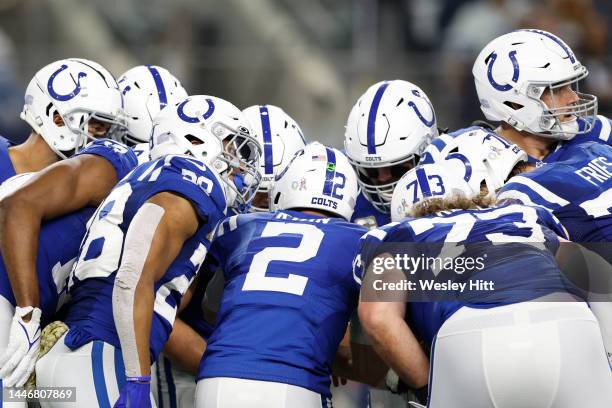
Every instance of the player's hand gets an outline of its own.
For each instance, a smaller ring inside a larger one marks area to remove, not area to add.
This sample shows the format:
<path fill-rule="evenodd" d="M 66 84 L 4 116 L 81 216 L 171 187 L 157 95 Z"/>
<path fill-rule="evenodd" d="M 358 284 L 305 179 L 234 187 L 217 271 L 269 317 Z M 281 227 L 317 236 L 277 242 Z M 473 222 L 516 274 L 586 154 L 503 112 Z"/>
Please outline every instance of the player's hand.
<path fill-rule="evenodd" d="M 40 324 L 41 310 L 38 308 L 29 306 L 27 307 L 16 307 L 9 334 L 9 342 L 4 355 L 0 356 L 0 376 L 5 387 L 19 387 L 23 386 L 34 369 L 37 360 L 40 343 Z M 25 316 L 31 313 L 29 321 L 24 321 Z"/>
<path fill-rule="evenodd" d="M 150 384 L 151 376 L 144 376 L 142 377 L 128 377 L 126 384 L 120 393 L 120 396 L 113 408 L 148 408 L 152 407 L 150 397 Z"/>

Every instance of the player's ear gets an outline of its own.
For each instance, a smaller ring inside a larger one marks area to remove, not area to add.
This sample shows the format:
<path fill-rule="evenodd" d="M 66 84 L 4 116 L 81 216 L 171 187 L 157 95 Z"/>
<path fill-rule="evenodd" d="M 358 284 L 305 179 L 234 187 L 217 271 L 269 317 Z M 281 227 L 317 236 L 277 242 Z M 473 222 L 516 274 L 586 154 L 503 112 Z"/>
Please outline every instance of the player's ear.
<path fill-rule="evenodd" d="M 61 115 L 56 111 L 53 115 L 53 121 L 55 125 L 59 127 L 63 127 L 65 124 L 63 119 Z"/>

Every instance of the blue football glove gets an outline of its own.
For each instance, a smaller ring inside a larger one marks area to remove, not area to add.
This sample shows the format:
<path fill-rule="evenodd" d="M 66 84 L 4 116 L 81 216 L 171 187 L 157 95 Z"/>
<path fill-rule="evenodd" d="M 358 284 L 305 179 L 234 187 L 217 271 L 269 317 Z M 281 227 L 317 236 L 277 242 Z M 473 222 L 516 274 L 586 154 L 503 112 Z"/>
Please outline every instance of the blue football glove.
<path fill-rule="evenodd" d="M 120 396 L 113 408 L 150 408 L 152 407 L 150 399 L 150 384 L 151 376 L 143 376 L 141 377 L 127 377 L 127 381 L 125 387 L 120 391 Z"/>

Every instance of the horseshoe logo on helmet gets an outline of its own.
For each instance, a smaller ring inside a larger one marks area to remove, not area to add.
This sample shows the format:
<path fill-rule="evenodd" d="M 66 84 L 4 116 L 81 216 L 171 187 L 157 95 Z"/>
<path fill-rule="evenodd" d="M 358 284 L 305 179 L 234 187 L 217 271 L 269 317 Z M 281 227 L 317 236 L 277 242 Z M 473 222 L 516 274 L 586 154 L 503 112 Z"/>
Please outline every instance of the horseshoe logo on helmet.
<path fill-rule="evenodd" d="M 184 121 L 190 123 L 198 123 L 201 119 L 197 116 L 193 117 L 188 115 L 184 112 L 184 107 L 186 103 L 192 100 L 188 99 L 179 104 L 177 109 L 177 113 L 180 118 Z M 212 99 L 207 98 L 208 107 L 206 112 L 202 116 L 203 119 L 208 119 L 213 113 L 215 109 L 214 103 Z"/>
<path fill-rule="evenodd" d="M 78 72 L 78 77 L 76 83 L 76 87 L 72 91 L 67 94 L 59 94 L 55 91 L 53 87 L 53 83 L 57 75 L 69 67 L 63 63 L 61 67 L 52 74 L 49 79 L 47 85 L 48 92 L 51 97 L 59 101 L 67 101 L 73 98 L 79 94 L 81 90 L 81 86 L 80 82 L 81 78 L 87 77 L 87 73 L 83 72 Z"/>
<path fill-rule="evenodd" d="M 496 90 L 504 92 L 509 90 L 514 87 L 510 84 L 500 84 L 495 81 L 492 74 L 493 65 L 497 58 L 497 55 L 494 51 L 485 61 L 487 64 L 487 76 L 490 83 Z M 508 56 L 513 65 L 513 71 L 512 82 L 516 83 L 519 77 L 519 66 L 518 62 L 516 58 L 516 50 L 513 50 L 508 53 Z"/>
<path fill-rule="evenodd" d="M 432 105 L 426 98 L 422 96 L 418 90 L 412 90 L 412 94 L 424 100 L 430 108 L 432 113 L 432 119 L 428 121 L 421 113 L 416 105 L 413 101 L 408 101 L 408 106 L 412 108 L 417 116 L 425 126 L 430 127 L 434 125 L 436 120 L 435 116 L 435 112 Z"/>

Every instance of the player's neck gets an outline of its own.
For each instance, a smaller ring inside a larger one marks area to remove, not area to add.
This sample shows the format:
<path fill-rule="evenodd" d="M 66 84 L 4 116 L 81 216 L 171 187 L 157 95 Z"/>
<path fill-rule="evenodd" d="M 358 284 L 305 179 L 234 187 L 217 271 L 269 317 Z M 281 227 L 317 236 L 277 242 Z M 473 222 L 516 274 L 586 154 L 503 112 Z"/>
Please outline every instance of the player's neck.
<path fill-rule="evenodd" d="M 47 144 L 41 136 L 33 131 L 24 143 L 9 148 L 9 156 L 17 174 L 29 172 L 35 172 L 41 170 L 50 165 L 58 161 L 59 157 L 55 153 Z"/>
<path fill-rule="evenodd" d="M 557 141 L 553 139 L 543 137 L 531 134 L 523 131 L 519 131 L 510 126 L 500 126 L 494 131 L 506 140 L 517 145 L 531 157 L 537 160 L 542 160 L 555 148 Z"/>

